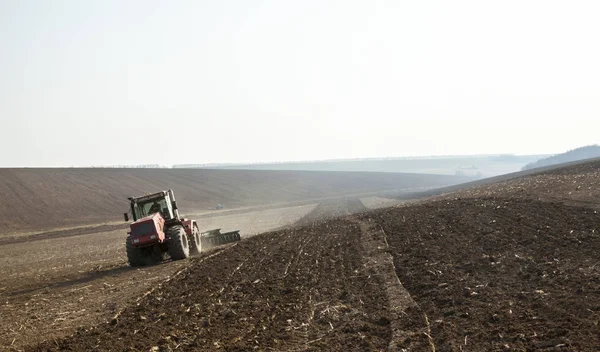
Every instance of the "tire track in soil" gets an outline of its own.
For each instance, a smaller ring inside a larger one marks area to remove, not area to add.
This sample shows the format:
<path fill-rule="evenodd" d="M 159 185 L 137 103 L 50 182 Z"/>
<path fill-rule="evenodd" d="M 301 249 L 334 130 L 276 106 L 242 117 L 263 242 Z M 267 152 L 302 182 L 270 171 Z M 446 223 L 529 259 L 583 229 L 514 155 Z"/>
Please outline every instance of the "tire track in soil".
<path fill-rule="evenodd" d="M 364 220 L 355 220 L 361 228 L 363 243 L 366 249 L 365 256 L 365 266 L 369 268 L 370 275 L 379 276 L 382 287 L 385 291 L 387 297 L 390 316 L 391 337 L 388 346 L 389 351 L 436 351 L 432 337 L 428 318 L 403 286 L 396 273 L 393 257 L 390 253 L 386 234 L 380 226 L 368 218 Z"/>
<path fill-rule="evenodd" d="M 294 224 L 294 226 L 298 226 L 309 225 L 316 222 L 347 216 L 358 213 L 369 211 L 369 209 L 357 198 L 345 198 L 343 199 L 335 199 L 329 200 L 319 203 L 315 209 Z"/>
<path fill-rule="evenodd" d="M 90 329 L 81 329 L 74 336 L 55 342 L 48 342 L 28 348 L 35 351 L 81 350 L 147 350 L 154 347 L 162 349 L 195 350 L 217 349 L 232 350 L 271 349 L 285 351 L 301 350 L 340 351 L 386 350 L 392 338 L 392 319 L 385 290 L 381 290 L 383 277 L 377 273 L 363 242 L 364 234 L 360 224 L 348 219 L 338 219 L 326 222 L 313 222 L 309 225 L 261 235 L 246 240 L 214 257 L 193 261 L 188 268 L 168 283 L 160 286 L 124 310 L 112 324 L 103 324 Z"/>

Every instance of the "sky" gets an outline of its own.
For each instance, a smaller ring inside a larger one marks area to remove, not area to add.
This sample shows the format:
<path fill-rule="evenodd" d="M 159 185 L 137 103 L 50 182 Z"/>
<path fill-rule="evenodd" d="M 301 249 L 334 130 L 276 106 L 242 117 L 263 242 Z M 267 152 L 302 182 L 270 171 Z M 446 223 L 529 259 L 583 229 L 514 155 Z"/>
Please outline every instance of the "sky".
<path fill-rule="evenodd" d="M 351 1 L 289 1 L 281 0 L 159 1 L 1 0 L 0 5 L 0 126 L 0 167 L 92 166 L 97 165 L 239 163 L 377 157 L 485 154 L 550 154 L 600 142 L 600 20 L 600 1 L 460 1 Z"/>

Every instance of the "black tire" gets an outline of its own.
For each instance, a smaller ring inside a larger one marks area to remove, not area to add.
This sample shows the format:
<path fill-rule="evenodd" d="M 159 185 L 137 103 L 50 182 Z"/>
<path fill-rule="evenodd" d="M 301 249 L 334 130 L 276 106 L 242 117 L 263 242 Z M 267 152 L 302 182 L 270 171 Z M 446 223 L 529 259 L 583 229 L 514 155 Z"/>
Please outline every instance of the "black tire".
<path fill-rule="evenodd" d="M 192 231 L 192 235 L 190 238 L 190 254 L 192 255 L 196 255 L 201 253 L 202 249 L 202 243 L 200 233 L 197 226 L 195 224 Z"/>
<path fill-rule="evenodd" d="M 126 243 L 126 251 L 129 265 L 133 267 L 146 265 L 147 260 L 144 252 L 143 248 L 138 248 L 133 246 L 131 242 L 131 236 L 127 236 Z"/>
<path fill-rule="evenodd" d="M 149 252 L 149 264 L 153 264 L 161 262 L 167 259 L 167 254 L 162 246 L 158 244 L 155 245 L 151 247 L 146 247 Z"/>
<path fill-rule="evenodd" d="M 188 237 L 185 232 L 182 226 L 177 225 L 172 227 L 167 230 L 167 234 L 169 237 L 167 244 L 169 256 L 174 260 L 179 260 L 189 258 L 190 254 L 190 246 Z"/>
<path fill-rule="evenodd" d="M 129 264 L 133 267 L 140 266 L 152 265 L 165 260 L 166 258 L 166 254 L 160 246 L 161 245 L 157 245 L 146 247 L 136 247 L 132 245 L 131 240 L 131 236 L 128 236 L 126 240 L 126 250 Z"/>

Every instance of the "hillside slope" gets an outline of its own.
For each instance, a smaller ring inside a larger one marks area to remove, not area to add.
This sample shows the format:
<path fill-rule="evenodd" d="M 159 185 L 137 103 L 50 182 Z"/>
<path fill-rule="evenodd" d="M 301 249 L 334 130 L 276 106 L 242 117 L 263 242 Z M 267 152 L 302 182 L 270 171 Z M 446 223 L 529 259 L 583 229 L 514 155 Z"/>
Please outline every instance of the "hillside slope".
<path fill-rule="evenodd" d="M 600 146 L 596 145 L 592 145 L 571 150 L 564 153 L 559 154 L 555 155 L 535 161 L 526 165 L 521 169 L 528 170 L 543 167 L 565 163 L 570 162 L 600 157 Z"/>
<path fill-rule="evenodd" d="M 519 192 L 525 191 L 529 195 L 539 197 L 543 194 L 547 197 L 556 197 L 552 195 L 557 192 L 560 193 L 560 197 L 574 198 L 580 198 L 585 189 L 579 188 L 577 193 L 573 193 L 571 189 L 564 182 L 559 183 L 558 179 L 554 179 L 552 175 L 557 174 L 562 174 L 568 179 L 573 176 L 586 181 L 589 185 L 589 197 L 594 197 L 598 194 L 595 188 L 590 186 L 596 184 L 594 177 L 598 175 L 600 168 L 600 157 L 595 159 L 583 160 L 537 168 L 459 184 L 425 191 L 414 192 L 398 193 L 395 198 L 406 200 L 409 199 L 420 199 L 448 194 L 451 195 L 457 192 L 465 191 L 468 193 L 478 192 L 480 190 L 486 190 L 497 189 L 505 187 L 513 188 L 518 187 L 525 188 Z M 533 188 L 529 187 L 532 183 L 535 184 Z M 534 188 L 538 188 L 538 192 L 534 192 Z M 552 182 L 547 180 L 552 178 Z M 515 185 L 520 183 L 520 187 Z"/>
<path fill-rule="evenodd" d="M 164 189 L 174 189 L 180 207 L 184 213 L 213 209 L 218 202 L 228 208 L 286 202 L 356 193 L 372 192 L 404 188 L 437 187 L 463 182 L 468 179 L 449 176 L 406 174 L 283 171 L 255 171 L 188 169 L 0 169 L 0 227 L 4 233 L 32 231 L 120 220 L 123 212 L 127 210 L 127 197 L 141 195 Z"/>

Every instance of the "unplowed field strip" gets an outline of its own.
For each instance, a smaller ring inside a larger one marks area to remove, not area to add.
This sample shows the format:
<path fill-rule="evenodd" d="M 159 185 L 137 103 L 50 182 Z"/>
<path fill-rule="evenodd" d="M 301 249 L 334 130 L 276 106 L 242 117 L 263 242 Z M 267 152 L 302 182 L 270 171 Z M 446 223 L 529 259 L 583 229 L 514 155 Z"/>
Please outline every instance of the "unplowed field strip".
<path fill-rule="evenodd" d="M 167 169 L 84 169 L 80 168 L 42 169 L 33 168 L 19 169 L 0 168 L 0 211 L 4 210 L 0 219 L 1 235 L 46 230 L 120 221 L 122 212 L 127 210 L 126 197 L 155 192 L 165 188 L 174 190 L 180 210 L 213 210 L 217 204 L 223 204 L 227 210 L 242 207 L 258 207 L 276 203 L 305 201 L 311 199 L 337 197 L 351 194 L 372 193 L 409 188 L 422 188 L 441 187 L 468 181 L 467 177 L 419 174 L 403 174 L 368 172 L 269 171 L 253 170 Z"/>

